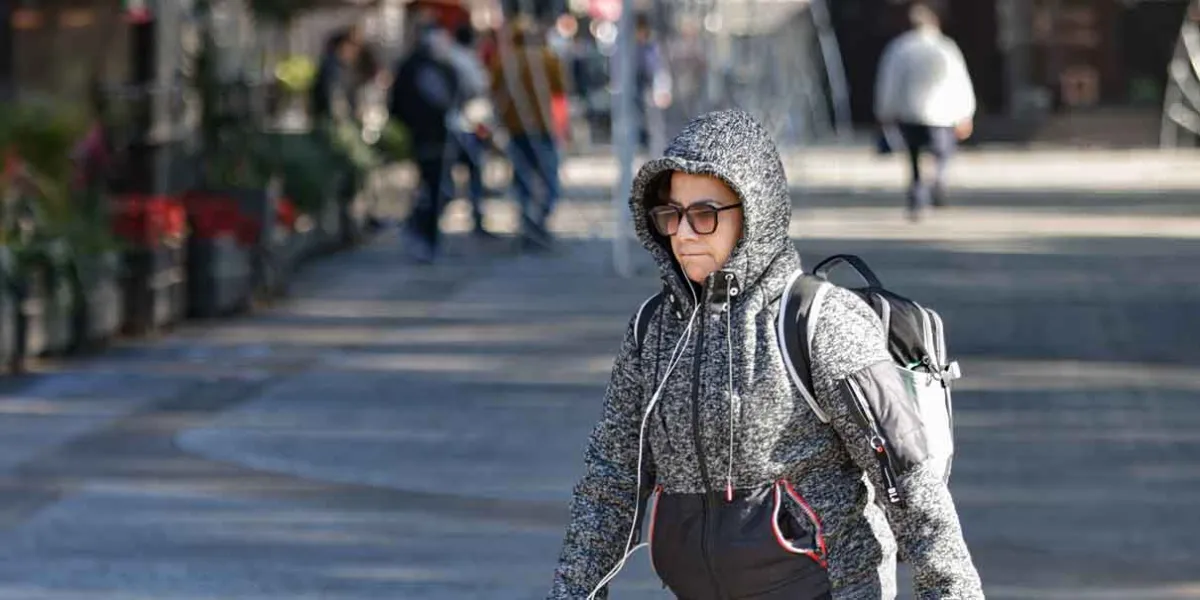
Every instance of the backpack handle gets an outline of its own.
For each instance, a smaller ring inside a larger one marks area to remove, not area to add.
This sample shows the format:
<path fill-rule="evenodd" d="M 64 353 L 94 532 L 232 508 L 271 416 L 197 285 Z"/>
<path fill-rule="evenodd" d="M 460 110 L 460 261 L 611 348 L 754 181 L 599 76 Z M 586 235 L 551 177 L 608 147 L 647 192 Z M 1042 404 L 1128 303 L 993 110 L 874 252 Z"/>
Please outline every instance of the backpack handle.
<path fill-rule="evenodd" d="M 837 254 L 829 257 L 819 263 L 813 270 L 813 274 L 822 279 L 828 280 L 828 273 L 840 264 L 845 263 L 851 266 L 870 287 L 875 288 L 882 288 L 883 286 L 878 278 L 862 259 L 855 255 L 845 254 Z"/>

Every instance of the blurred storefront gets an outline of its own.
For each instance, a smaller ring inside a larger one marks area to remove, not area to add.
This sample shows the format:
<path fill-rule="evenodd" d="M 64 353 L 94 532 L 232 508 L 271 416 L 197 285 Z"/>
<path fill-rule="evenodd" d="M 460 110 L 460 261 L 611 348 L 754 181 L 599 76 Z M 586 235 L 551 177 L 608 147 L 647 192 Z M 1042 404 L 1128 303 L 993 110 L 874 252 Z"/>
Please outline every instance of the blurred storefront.
<path fill-rule="evenodd" d="M 91 79 L 125 79 L 132 68 L 129 52 L 131 24 L 124 13 L 122 0 L 0 0 L 0 89 L 19 90 L 23 93 L 42 93 L 65 97 L 72 96 L 82 97 Z"/>

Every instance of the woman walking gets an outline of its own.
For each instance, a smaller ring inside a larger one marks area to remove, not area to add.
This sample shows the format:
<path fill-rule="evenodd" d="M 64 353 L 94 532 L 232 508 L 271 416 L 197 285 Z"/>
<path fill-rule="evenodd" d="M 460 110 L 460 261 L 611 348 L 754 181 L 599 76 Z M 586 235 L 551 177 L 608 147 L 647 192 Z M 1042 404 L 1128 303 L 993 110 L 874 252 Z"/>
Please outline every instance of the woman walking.
<path fill-rule="evenodd" d="M 696 118 L 668 147 L 664 156 L 641 167 L 630 201 L 638 236 L 660 266 L 664 300 L 629 326 L 614 366 L 601 419 L 589 440 L 585 474 L 576 487 L 561 557 L 550 599 L 606 598 L 606 587 L 640 539 L 648 542 L 655 571 L 675 596 L 688 600 L 760 599 L 781 600 L 894 598 L 896 551 L 912 566 L 918 598 L 982 599 L 981 584 L 963 538 L 951 495 L 933 461 L 921 460 L 921 448 L 901 448 L 895 485 L 903 501 L 881 507 L 874 499 L 886 476 L 865 440 L 871 437 L 849 409 L 847 380 L 880 405 L 906 410 L 888 391 L 903 389 L 887 350 L 884 329 L 872 309 L 847 290 L 834 287 L 823 298 L 822 316 L 811 332 L 811 374 L 816 394 L 811 405 L 792 383 L 776 337 L 780 296 L 802 263 L 788 235 L 791 207 L 788 186 L 776 148 L 763 127 L 742 111 L 721 111 Z M 640 536 L 639 522 L 646 509 L 651 514 L 647 535 Z M 910 432 L 890 432 L 912 444 L 923 438 Z"/>

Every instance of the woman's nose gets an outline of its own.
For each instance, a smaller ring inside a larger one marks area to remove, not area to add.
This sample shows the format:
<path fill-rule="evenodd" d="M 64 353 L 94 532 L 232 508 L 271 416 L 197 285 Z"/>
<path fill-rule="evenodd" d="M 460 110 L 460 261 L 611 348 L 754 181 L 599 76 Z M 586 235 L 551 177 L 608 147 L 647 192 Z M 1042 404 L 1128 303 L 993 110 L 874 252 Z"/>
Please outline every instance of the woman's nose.
<path fill-rule="evenodd" d="M 694 239 L 698 237 L 687 218 L 681 218 L 676 232 L 676 236 L 682 239 Z"/>

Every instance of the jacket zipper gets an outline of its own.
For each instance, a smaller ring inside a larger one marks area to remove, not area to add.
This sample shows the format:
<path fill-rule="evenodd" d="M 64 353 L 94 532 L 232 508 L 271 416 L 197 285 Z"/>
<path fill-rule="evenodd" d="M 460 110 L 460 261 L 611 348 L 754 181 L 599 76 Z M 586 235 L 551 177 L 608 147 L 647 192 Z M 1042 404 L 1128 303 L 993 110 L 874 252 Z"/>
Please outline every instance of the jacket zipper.
<path fill-rule="evenodd" d="M 713 567 L 711 560 L 710 543 L 714 536 L 711 530 L 716 524 L 709 514 L 714 504 L 719 505 L 719 501 L 709 486 L 710 475 L 703 447 L 700 402 L 701 366 L 704 358 L 705 334 L 709 302 L 711 298 L 711 284 L 705 290 L 698 317 L 699 321 L 698 338 L 693 363 L 693 375 L 691 397 L 693 442 L 703 489 L 702 502 L 701 555 L 706 570 L 718 598 L 726 598 Z"/>
<path fill-rule="evenodd" d="M 698 340 L 693 362 L 693 375 L 691 397 L 693 443 L 703 488 L 702 504 L 701 555 L 707 572 L 719 597 L 724 597 L 715 573 L 712 568 L 709 545 L 711 537 L 709 529 L 714 523 L 709 517 L 711 491 L 709 487 L 709 472 L 702 442 L 701 415 L 699 398 L 701 369 L 703 359 L 708 299 L 707 290 L 699 314 Z"/>
<path fill-rule="evenodd" d="M 855 410 L 863 426 L 870 432 L 869 443 L 880 468 L 885 488 L 884 493 L 889 504 L 898 505 L 902 503 L 902 499 L 899 493 L 895 469 L 882 432 L 868 406 L 865 406 L 861 389 L 856 382 L 851 379 L 846 379 L 846 383 L 850 386 Z"/>
<path fill-rule="evenodd" d="M 698 339 L 693 364 L 693 372 L 691 396 L 692 424 L 693 441 L 704 492 L 709 493 L 709 472 L 702 445 L 699 398 L 699 394 L 701 369 L 704 351 L 704 340 L 707 305 L 701 307 L 699 318 Z"/>

